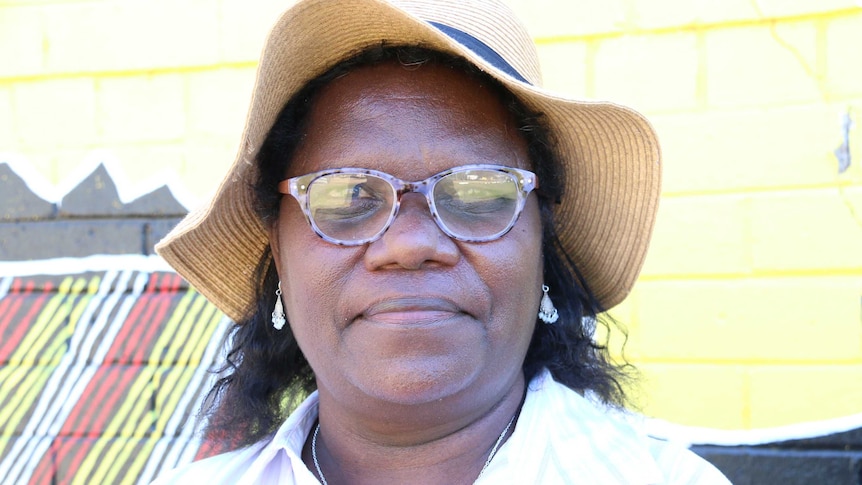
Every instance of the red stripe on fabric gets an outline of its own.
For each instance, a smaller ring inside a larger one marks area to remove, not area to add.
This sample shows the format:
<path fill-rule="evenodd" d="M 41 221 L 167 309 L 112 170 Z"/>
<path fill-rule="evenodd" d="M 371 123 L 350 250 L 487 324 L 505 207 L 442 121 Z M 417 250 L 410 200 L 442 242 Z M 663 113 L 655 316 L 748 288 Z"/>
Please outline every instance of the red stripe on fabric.
<path fill-rule="evenodd" d="M 107 418 L 112 415 L 113 408 L 104 400 L 108 392 L 113 393 L 114 401 L 125 398 L 126 388 L 129 384 L 130 376 L 121 372 L 123 368 L 116 366 L 107 366 L 103 364 L 113 362 L 112 356 L 118 353 L 118 348 L 122 348 L 125 338 L 129 331 L 131 319 L 147 307 L 147 300 L 143 299 L 137 301 L 124 321 L 120 330 L 111 345 L 104 360 L 88 384 L 81 398 L 67 417 L 60 431 L 59 437 L 79 437 L 98 434 L 100 429 L 96 426 L 102 425 Z M 89 448 L 76 450 L 71 463 L 75 466 L 69 473 L 74 473 L 84 459 Z M 58 451 L 58 460 L 65 459 L 70 450 L 64 448 Z M 144 292 L 151 291 L 151 285 L 147 285 Z M 150 276 L 151 283 L 154 275 Z M 99 416 L 103 418 L 100 423 Z"/>
<path fill-rule="evenodd" d="M 110 419 L 128 419 L 128 416 L 120 416 L 115 413 L 124 400 L 140 398 L 128 394 L 143 364 L 148 360 L 152 350 L 152 342 L 165 330 L 164 326 L 182 283 L 182 278 L 174 273 L 153 273 L 140 299 L 134 305 L 106 355 L 105 362 L 120 362 L 133 364 L 129 366 L 112 366 L 99 368 L 85 390 L 81 400 L 75 406 L 65 421 L 57 440 L 52 443 L 51 450 L 40 462 L 30 483 L 48 483 L 59 478 L 63 482 L 71 481 L 96 443 L 96 437 L 109 439 L 116 437 L 99 435 Z M 58 462 L 63 464 L 63 477 L 56 477 Z M 125 356 L 124 350 L 131 342 L 135 347 Z"/>
<path fill-rule="evenodd" d="M 74 436 L 76 428 L 86 430 L 97 430 L 99 425 L 105 422 L 112 410 L 110 406 L 102 405 L 102 401 L 108 391 L 114 392 L 115 399 L 125 397 L 124 387 L 128 385 L 129 374 L 121 375 L 121 368 L 117 366 L 102 366 L 96 372 L 84 392 L 83 396 L 97 395 L 95 400 L 87 399 L 87 402 L 98 402 L 100 406 L 86 406 L 83 400 L 76 404 L 60 431 L 61 435 Z M 133 327 L 132 323 L 137 316 L 149 306 L 146 298 L 136 301 L 109 349 L 103 362 L 114 363 L 127 339 L 129 333 Z M 142 295 L 152 292 L 156 276 L 152 273 L 150 280 Z M 83 459 L 76 454 L 72 462 L 77 462 L 76 468 Z"/>
<path fill-rule="evenodd" d="M 154 297 L 158 302 L 154 309 L 155 314 L 149 322 L 145 322 L 140 326 L 145 333 L 141 339 L 142 342 L 151 342 L 155 340 L 160 332 L 168 331 L 166 324 L 170 316 L 169 311 L 171 309 L 173 301 L 178 297 L 177 291 L 179 287 L 178 281 L 180 278 L 174 274 L 167 274 L 164 279 L 169 280 L 173 280 L 173 284 L 166 288 L 160 291 L 158 296 Z M 150 346 L 138 345 L 134 350 L 131 356 L 131 360 L 135 362 L 143 362 L 148 361 L 153 349 Z"/>
<path fill-rule="evenodd" d="M 123 328 L 116 338 L 110 354 L 120 358 L 120 351 L 126 342 L 134 342 L 136 346 L 148 344 L 147 341 L 130 336 L 131 331 L 144 325 L 136 325 L 138 321 L 137 317 L 143 313 L 144 317 L 148 317 L 152 312 L 152 307 L 157 305 L 153 305 L 151 301 L 143 300 L 139 300 L 134 312 L 130 312 L 129 316 L 124 323 Z M 119 388 L 116 386 L 110 386 L 112 391 L 125 391 L 123 392 L 115 392 L 114 396 L 114 400 L 109 402 L 112 404 L 118 399 L 126 397 L 128 381 L 137 374 L 133 373 L 124 373 L 124 378 L 121 380 Z M 110 416 L 103 414 L 94 418 L 92 429 L 101 429 Z M 153 288 L 157 287 L 156 282 L 156 275 L 151 275 L 151 284 L 147 289 L 144 294 L 152 294 Z M 116 370 L 123 369 L 139 369 L 141 366 L 133 362 L 131 366 L 124 367 L 116 366 L 110 368 Z M 121 364 L 130 364 L 123 361 Z M 102 396 L 104 392 L 98 394 Z"/>
<path fill-rule="evenodd" d="M 196 453 L 192 461 L 198 461 L 208 457 L 216 455 L 215 449 L 217 445 L 215 443 L 208 440 L 203 440 L 201 444 Z"/>
<path fill-rule="evenodd" d="M 5 329 L 9 328 L 13 319 L 23 302 L 25 298 L 19 295 L 21 283 L 21 278 L 16 278 L 11 286 L 8 294 L 0 303 L 0 334 L 6 334 Z M 15 348 L 26 331 L 27 325 L 18 324 L 13 332 L 3 344 L 0 348 L 0 361 L 6 361 L 7 355 L 7 348 Z"/>
<path fill-rule="evenodd" d="M 117 381 L 120 374 L 119 366 L 105 366 L 97 369 L 88 383 L 80 398 L 67 417 L 59 431 L 58 436 L 77 437 L 82 437 L 99 432 L 91 424 L 97 414 L 104 412 L 108 409 L 103 400 L 108 392 L 120 391 L 121 387 Z"/>
<path fill-rule="evenodd" d="M 104 405 L 105 410 L 113 410 L 120 406 L 121 401 L 129 399 L 139 399 L 138 396 L 130 396 L 129 394 L 132 383 L 139 375 L 139 371 L 144 368 L 137 366 L 116 366 L 115 368 L 120 375 L 120 381 L 115 385 L 110 386 L 111 395 Z M 98 430 L 104 430 L 109 419 L 120 417 L 119 415 L 104 412 L 100 413 L 91 413 L 92 417 L 92 422 L 91 429 Z"/>
<path fill-rule="evenodd" d="M 135 342 L 135 346 L 127 352 L 127 358 L 129 362 L 140 365 L 146 363 L 151 352 L 151 348 L 149 344 L 155 340 L 155 335 L 162 327 L 162 320 L 170 305 L 172 299 L 168 296 L 167 298 L 160 289 L 161 285 L 154 281 L 153 285 L 152 292 L 148 297 L 148 304 L 147 313 L 137 321 L 132 324 L 135 332 L 130 341 Z M 166 275 L 161 279 L 166 279 Z"/>
<path fill-rule="evenodd" d="M 117 347 L 121 345 L 130 326 L 129 321 L 131 316 L 141 312 L 141 307 L 145 307 L 146 303 L 139 300 L 133 307 L 113 341 L 104 359 L 88 384 L 82 395 L 82 399 L 78 402 L 66 418 L 60 431 L 60 435 L 76 435 L 74 429 L 87 429 L 87 422 L 93 420 L 93 414 L 104 411 L 103 406 L 85 406 L 84 403 L 101 403 L 105 393 L 109 390 L 119 390 L 111 385 L 116 379 L 115 374 L 119 373 L 119 368 L 115 366 L 105 366 L 105 362 L 112 362 L 111 356 L 116 353 Z M 95 394 L 95 399 L 86 397 Z M 98 390 L 93 388 L 99 386 Z"/>
<path fill-rule="evenodd" d="M 103 435 L 105 424 L 110 418 L 119 417 L 114 414 L 120 402 L 128 398 L 128 391 L 137 375 L 135 368 L 116 366 L 111 366 L 107 371 L 103 368 L 99 369 L 85 392 L 84 396 L 88 396 L 95 386 L 99 387 L 94 400 L 87 399 L 87 404 L 80 400 L 76 407 L 75 411 L 79 414 L 87 413 L 82 418 L 81 428 L 84 432 L 76 432 L 65 425 L 58 438 L 77 438 L 81 444 L 72 448 L 64 447 L 57 451 L 56 462 L 68 462 L 63 474 L 71 477 L 75 475 L 95 443 L 97 438 L 108 439 L 118 438 L 115 436 L 107 436 Z M 67 425 L 73 421 L 67 420 Z M 83 411 L 84 407 L 90 407 Z M 104 400 L 108 396 L 108 400 Z"/>
<path fill-rule="evenodd" d="M 7 307 L 17 304 L 19 307 L 24 298 L 21 297 L 21 279 L 16 278 L 13 282 L 7 295 L 0 303 L 2 311 L 0 314 L 0 329 L 7 328 L 12 319 L 16 310 L 7 311 Z M 30 291 L 32 291 L 33 283 L 30 281 Z"/>
<path fill-rule="evenodd" d="M 182 278 L 177 274 L 173 274 L 173 284 L 171 288 L 172 293 L 173 292 L 178 292 L 180 288 L 182 282 Z"/>
<path fill-rule="evenodd" d="M 46 282 L 43 292 L 37 296 L 25 315 L 21 318 L 16 320 L 15 324 L 16 328 L 6 339 L 0 347 L 0 361 L 6 362 L 7 360 L 18 346 L 35 320 L 38 313 L 43 310 L 44 302 L 48 300 L 50 294 L 53 289 L 51 282 Z M 21 306 L 28 296 L 32 293 L 35 286 L 35 281 L 31 280 L 25 284 L 25 291 L 19 294 L 20 295 L 12 305 L 13 307 L 8 313 L 6 322 L 0 323 L 0 329 L 7 328 L 10 324 L 8 323 L 17 313 Z"/>
<path fill-rule="evenodd" d="M 48 450 L 41 458 L 33 472 L 28 483 L 30 485 L 39 485 L 51 483 L 56 483 L 59 473 L 58 461 L 54 459 L 55 453 L 58 446 L 56 438 L 51 443 Z"/>
<path fill-rule="evenodd" d="M 230 451 L 239 447 L 238 439 L 216 439 L 208 435 L 202 442 L 200 447 L 196 453 L 193 461 L 197 461 L 203 459 Z"/>
<path fill-rule="evenodd" d="M 127 342 L 136 342 L 133 340 L 129 340 L 129 334 L 135 330 L 135 322 L 143 311 L 151 312 L 150 296 L 154 291 L 157 279 L 157 275 L 154 272 L 150 277 L 149 281 L 145 288 L 144 292 L 139 297 L 129 314 L 126 318 L 120 331 L 117 335 L 111 347 L 107 353 L 104 362 L 112 363 L 121 361 L 123 350 Z"/>
<path fill-rule="evenodd" d="M 52 440 L 49 451 L 40 462 L 38 467 L 29 480 L 28 485 L 32 485 L 55 484 L 60 485 L 69 484 L 81 477 L 76 477 L 77 467 L 73 470 L 63 465 L 62 457 L 67 455 L 70 451 L 78 449 L 91 449 L 97 440 L 93 439 L 86 439 L 58 436 Z"/>
<path fill-rule="evenodd" d="M 156 337 L 173 298 L 169 295 L 154 294 L 163 287 L 157 275 L 153 274 L 144 293 L 146 297 L 138 301 L 124 323 L 108 354 L 116 361 L 122 360 L 123 349 L 128 342 L 134 342 L 136 353 L 150 353 L 152 340 Z M 134 355 L 127 367 L 116 366 L 111 368 L 116 372 L 121 372 L 120 382 L 113 383 L 113 378 L 104 382 L 100 379 L 94 379 L 90 385 L 102 385 L 94 402 L 100 402 L 100 413 L 94 407 L 88 415 L 81 417 L 89 423 L 86 430 L 102 430 L 110 419 L 128 419 L 110 412 L 120 406 L 122 401 L 128 399 L 137 399 L 139 396 L 129 396 L 130 387 L 138 375 L 136 371 L 142 368 L 143 359 L 136 359 Z M 77 450 L 68 462 L 68 471 L 72 473 L 76 472 L 85 459 L 92 446 Z M 174 281 L 173 288 L 178 288 L 181 280 L 178 276 L 168 273 L 160 279 Z M 68 451 L 64 451 L 58 459 L 65 460 Z M 105 401 L 107 391 L 113 393 Z"/>
<path fill-rule="evenodd" d="M 0 329 L 4 328 L 8 323 L 11 318 L 10 316 L 4 320 L 2 318 L 3 314 L 8 316 L 7 307 L 17 298 L 9 298 L 9 295 L 14 295 L 18 293 L 20 288 L 21 282 L 20 278 L 15 278 L 12 283 L 6 297 L 0 300 Z"/>

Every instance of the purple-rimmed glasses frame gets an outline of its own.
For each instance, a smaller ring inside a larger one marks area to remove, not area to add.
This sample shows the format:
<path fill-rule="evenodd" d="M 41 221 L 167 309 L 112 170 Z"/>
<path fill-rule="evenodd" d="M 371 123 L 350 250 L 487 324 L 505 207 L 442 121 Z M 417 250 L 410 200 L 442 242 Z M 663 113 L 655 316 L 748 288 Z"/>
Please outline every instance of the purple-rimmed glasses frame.
<path fill-rule="evenodd" d="M 438 227 L 448 236 L 460 241 L 469 242 L 485 242 L 494 240 L 503 236 L 513 228 L 519 218 L 530 192 L 538 187 L 537 177 L 532 171 L 493 164 L 473 164 L 456 167 L 443 171 L 424 180 L 413 182 L 403 180 L 381 171 L 359 168 L 343 168 L 324 170 L 284 180 L 277 185 L 280 193 L 292 196 L 298 201 L 306 220 L 317 235 L 331 244 L 347 246 L 358 246 L 376 241 L 388 230 L 398 213 L 402 195 L 412 192 L 424 195 L 433 218 Z M 394 202 L 387 221 L 378 232 L 368 238 L 347 241 L 333 238 L 327 235 L 317 226 L 311 213 L 308 191 L 313 181 L 328 175 L 345 173 L 371 175 L 388 182 L 395 192 Z M 481 237 L 466 237 L 453 233 L 439 216 L 432 196 L 435 185 L 438 181 L 451 174 L 473 170 L 491 170 L 505 173 L 511 177 L 517 188 L 517 203 L 513 217 L 506 228 L 492 235 Z"/>

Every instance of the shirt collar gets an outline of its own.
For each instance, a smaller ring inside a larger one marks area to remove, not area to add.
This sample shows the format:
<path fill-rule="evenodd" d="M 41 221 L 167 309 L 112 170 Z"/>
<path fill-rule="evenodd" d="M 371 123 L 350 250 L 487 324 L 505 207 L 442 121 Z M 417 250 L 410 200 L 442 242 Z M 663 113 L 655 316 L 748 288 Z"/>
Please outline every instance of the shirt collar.
<path fill-rule="evenodd" d="M 555 381 L 546 368 L 529 383 L 526 399 L 512 436 L 501 448 L 479 483 L 497 483 L 505 477 L 509 483 L 534 483 L 537 477 L 544 477 L 541 483 L 588 483 L 646 485 L 664 482 L 664 476 L 650 451 L 649 439 L 627 422 L 622 413 L 594 403 L 567 387 Z"/>
<path fill-rule="evenodd" d="M 301 458 L 304 445 L 312 427 L 318 418 L 318 392 L 314 390 L 290 415 L 275 434 L 272 439 L 268 441 L 241 479 L 240 484 L 255 484 L 267 482 L 262 478 L 272 474 L 268 471 L 276 467 L 281 470 L 273 474 L 283 478 L 285 474 L 292 474 L 294 480 L 290 483 L 318 483 L 316 479 L 305 466 Z"/>
<path fill-rule="evenodd" d="M 546 368 L 530 382 L 523 408 L 511 437 L 500 449 L 478 483 L 536 483 L 536 477 L 547 477 L 540 483 L 590 483 L 640 485 L 663 483 L 663 474 L 651 453 L 647 436 L 638 431 L 625 419 L 622 413 L 594 403 L 554 379 Z M 304 465 L 301 458 L 303 446 L 318 416 L 318 395 L 316 390 L 294 411 L 265 446 L 244 475 L 240 483 L 257 483 L 270 467 L 290 466 L 296 484 L 315 478 Z"/>

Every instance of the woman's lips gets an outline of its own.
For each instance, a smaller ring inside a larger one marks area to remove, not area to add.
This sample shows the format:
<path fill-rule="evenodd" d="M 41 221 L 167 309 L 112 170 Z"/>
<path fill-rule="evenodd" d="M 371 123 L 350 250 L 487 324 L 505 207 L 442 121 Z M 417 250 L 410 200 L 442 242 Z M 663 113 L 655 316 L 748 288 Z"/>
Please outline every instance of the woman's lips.
<path fill-rule="evenodd" d="M 405 326 L 410 325 L 419 326 L 433 324 L 447 320 L 466 313 L 452 302 L 444 298 L 428 297 L 402 297 L 382 300 L 370 305 L 358 318 L 379 323 Z"/>

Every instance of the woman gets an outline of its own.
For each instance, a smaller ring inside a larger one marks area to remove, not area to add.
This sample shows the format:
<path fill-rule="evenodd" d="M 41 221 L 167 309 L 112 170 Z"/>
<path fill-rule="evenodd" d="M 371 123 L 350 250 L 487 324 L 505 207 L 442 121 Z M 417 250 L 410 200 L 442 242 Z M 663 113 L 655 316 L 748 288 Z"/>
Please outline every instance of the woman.
<path fill-rule="evenodd" d="M 659 187 L 659 153 L 653 130 L 640 115 L 620 106 L 565 101 L 541 90 L 535 52 L 529 37 L 507 9 L 491 0 L 444 1 L 306 0 L 289 9 L 272 30 L 263 55 L 241 153 L 210 205 L 188 216 L 157 248 L 162 256 L 236 322 L 229 374 L 214 388 L 209 433 L 233 442 L 237 449 L 174 471 L 158 483 L 727 483 L 720 473 L 691 453 L 640 435 L 607 409 L 623 403 L 624 372 L 609 361 L 606 348 L 591 341 L 596 314 L 623 300 L 639 271 L 654 219 Z M 288 402 L 312 393 L 284 420 Z"/>

